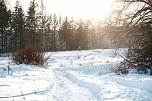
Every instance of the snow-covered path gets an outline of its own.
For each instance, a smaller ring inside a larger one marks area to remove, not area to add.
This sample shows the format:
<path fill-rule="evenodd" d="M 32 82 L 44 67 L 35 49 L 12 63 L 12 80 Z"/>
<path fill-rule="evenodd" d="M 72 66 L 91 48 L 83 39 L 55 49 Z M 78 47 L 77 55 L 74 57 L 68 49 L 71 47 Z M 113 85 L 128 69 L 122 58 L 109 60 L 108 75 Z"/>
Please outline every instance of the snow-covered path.
<path fill-rule="evenodd" d="M 111 75 L 100 75 L 102 76 L 83 74 L 78 72 L 72 71 L 64 71 L 64 73 L 58 73 L 59 75 L 57 76 L 58 78 L 55 88 L 52 93 L 53 93 L 53 100 L 50 101 L 152 101 L 152 92 L 137 88 L 129 87 L 118 83 L 112 80 L 111 79 Z"/>
<path fill-rule="evenodd" d="M 152 96 L 152 92 L 151 92 L 144 90 L 136 88 L 129 87 L 121 84 L 117 84 L 119 83 L 113 81 L 109 76 L 110 75 L 100 75 L 102 76 L 90 75 L 78 74 L 75 72 L 70 72 L 69 76 L 73 82 L 74 79 L 75 83 L 77 83 L 77 81 L 80 81 L 79 84 L 80 85 L 84 83 L 85 82 L 86 84 L 84 85 L 88 85 L 89 89 L 92 89 L 92 92 L 97 92 L 95 93 L 99 96 L 97 97 L 102 96 L 103 101 L 151 101 Z M 98 98 L 97 101 L 100 101 Z M 101 95 L 100 93 L 99 91 L 101 91 Z"/>
<path fill-rule="evenodd" d="M 59 75 L 55 76 L 57 77 L 55 83 L 55 84 L 52 91 L 52 99 L 51 97 L 50 101 L 79 101 L 77 100 L 82 101 L 97 101 L 94 98 L 94 97 L 89 89 L 86 88 L 87 85 L 84 85 L 83 87 L 79 85 L 75 82 L 74 82 L 66 77 L 68 76 L 67 75 L 59 73 L 57 73 L 61 75 Z M 95 96 L 97 95 L 95 94 L 94 94 Z M 100 101 L 99 99 L 98 101 Z"/>
<path fill-rule="evenodd" d="M 109 71 L 117 65 L 119 65 L 119 63 L 122 59 L 118 56 L 112 57 L 112 50 L 92 50 L 90 51 L 84 51 L 62 52 L 48 53 L 48 55 L 51 54 L 51 57 L 48 61 L 47 69 L 40 68 L 35 66 L 24 65 L 12 65 L 10 66 L 13 72 L 11 75 L 6 75 L 5 68 L 7 71 L 7 64 L 8 60 L 4 60 L 0 58 L 0 77 L 1 75 L 0 82 L 0 101 L 152 101 L 152 77 L 147 75 L 139 75 L 135 74 L 127 75 L 119 75 L 111 74 Z"/>

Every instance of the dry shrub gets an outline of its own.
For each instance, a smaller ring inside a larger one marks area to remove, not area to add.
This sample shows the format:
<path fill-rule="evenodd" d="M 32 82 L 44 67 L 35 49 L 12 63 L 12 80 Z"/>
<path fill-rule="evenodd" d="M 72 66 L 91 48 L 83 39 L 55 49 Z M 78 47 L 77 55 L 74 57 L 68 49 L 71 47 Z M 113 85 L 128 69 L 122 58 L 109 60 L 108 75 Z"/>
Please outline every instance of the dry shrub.
<path fill-rule="evenodd" d="M 119 67 L 115 69 L 111 72 L 113 72 L 117 74 L 128 74 L 129 72 L 129 68 L 127 67 Z"/>
<path fill-rule="evenodd" d="M 42 48 L 38 47 L 35 47 L 30 46 L 26 47 L 17 51 L 16 53 L 13 53 L 12 58 L 13 62 L 17 64 L 24 64 L 39 65 L 43 65 L 45 63 L 46 59 L 44 57 L 44 53 Z"/>

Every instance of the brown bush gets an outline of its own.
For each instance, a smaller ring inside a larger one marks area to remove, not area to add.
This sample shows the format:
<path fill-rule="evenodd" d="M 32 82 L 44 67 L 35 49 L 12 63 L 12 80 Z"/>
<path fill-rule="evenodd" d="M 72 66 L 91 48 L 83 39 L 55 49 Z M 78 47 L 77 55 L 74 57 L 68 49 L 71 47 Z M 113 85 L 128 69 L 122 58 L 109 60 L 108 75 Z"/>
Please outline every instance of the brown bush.
<path fill-rule="evenodd" d="M 115 69 L 111 72 L 113 72 L 117 74 L 128 74 L 129 72 L 129 68 L 127 67 L 119 67 Z"/>
<path fill-rule="evenodd" d="M 43 49 L 39 47 L 35 47 L 30 46 L 26 47 L 17 51 L 16 53 L 13 53 L 12 58 L 13 62 L 17 64 L 24 64 L 39 65 L 43 65 L 46 60 L 45 58 L 44 60 L 44 56 Z"/>

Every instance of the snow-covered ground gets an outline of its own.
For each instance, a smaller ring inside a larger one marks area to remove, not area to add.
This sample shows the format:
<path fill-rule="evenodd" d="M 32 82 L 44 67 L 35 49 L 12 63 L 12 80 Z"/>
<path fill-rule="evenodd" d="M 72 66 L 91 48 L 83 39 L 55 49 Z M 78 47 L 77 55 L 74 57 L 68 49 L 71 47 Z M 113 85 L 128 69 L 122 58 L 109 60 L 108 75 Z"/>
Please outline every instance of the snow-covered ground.
<path fill-rule="evenodd" d="M 46 68 L 41 68 L 37 66 L 32 66 L 23 64 L 21 65 L 16 65 L 12 63 L 10 57 L 6 56 L 1 56 L 0 59 L 0 101 L 152 101 L 152 76 L 146 75 L 141 75 L 133 73 L 128 75 L 116 75 L 109 72 L 118 65 L 123 59 L 118 55 L 114 55 L 114 50 L 110 49 L 105 50 L 98 50 L 78 51 L 54 52 L 46 53 L 46 55 L 51 56 L 47 62 Z M 124 52 L 125 52 L 122 48 L 118 51 L 120 55 Z M 9 71 L 9 76 L 8 73 L 8 68 L 12 68 Z"/>

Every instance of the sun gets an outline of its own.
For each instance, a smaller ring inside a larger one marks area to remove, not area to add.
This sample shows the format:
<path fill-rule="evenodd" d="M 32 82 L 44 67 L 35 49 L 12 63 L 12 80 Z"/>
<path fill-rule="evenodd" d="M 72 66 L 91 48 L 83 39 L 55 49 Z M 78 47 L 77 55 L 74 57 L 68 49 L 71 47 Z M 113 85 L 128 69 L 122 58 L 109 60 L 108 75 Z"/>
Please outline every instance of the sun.
<path fill-rule="evenodd" d="M 87 18 L 95 20 L 98 19 L 104 19 L 112 3 L 112 0 L 44 0 L 46 5 L 47 8 L 48 6 L 49 11 L 52 12 L 58 13 L 63 15 L 66 16 L 70 16 L 76 18 Z"/>
<path fill-rule="evenodd" d="M 106 16 L 110 7 L 111 3 L 112 3 L 111 0 L 86 0 L 86 2 L 82 2 L 83 5 L 81 6 L 77 12 L 78 16 L 80 13 L 81 16 L 88 17 L 94 20 L 97 19 L 104 19 Z M 86 6 L 83 6 L 84 5 Z"/>

